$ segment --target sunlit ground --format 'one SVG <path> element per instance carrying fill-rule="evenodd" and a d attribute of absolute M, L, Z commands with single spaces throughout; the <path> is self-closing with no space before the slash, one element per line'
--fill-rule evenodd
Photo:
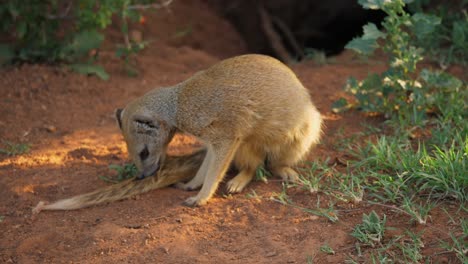
<path fill-rule="evenodd" d="M 51 141 L 46 144 L 42 144 L 32 145 L 30 152 L 17 156 L 8 157 L 0 161 L 0 168 L 10 168 L 11 178 L 3 178 L 10 183 L 9 190 L 16 194 L 28 193 L 35 194 L 38 188 L 46 188 L 50 186 L 58 186 L 54 179 L 59 177 L 43 177 L 49 175 L 70 176 L 69 174 L 79 175 L 96 173 L 96 166 L 107 167 L 111 164 L 122 164 L 130 161 L 127 153 L 126 146 L 122 136 L 118 130 L 114 129 L 102 129 L 96 130 L 90 129 L 88 130 L 80 130 Z M 169 145 L 168 153 L 172 155 L 182 155 L 189 152 L 200 145 L 193 137 L 185 135 L 176 135 Z M 67 175 L 59 175 L 64 173 L 67 172 Z"/>

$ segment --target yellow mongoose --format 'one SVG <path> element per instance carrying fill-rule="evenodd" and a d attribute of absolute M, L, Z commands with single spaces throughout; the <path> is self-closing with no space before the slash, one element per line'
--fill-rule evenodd
<path fill-rule="evenodd" d="M 33 213 L 36 214 L 43 210 L 72 210 L 87 207 L 93 205 L 120 200 L 139 194 L 147 192 L 151 190 L 165 187 L 181 181 L 186 181 L 193 177 L 199 168 L 207 151 L 203 149 L 186 156 L 168 156 L 157 175 L 140 180 L 136 180 L 132 179 L 108 186 L 86 194 L 79 195 L 66 199 L 60 200 L 50 204 L 41 201 L 33 210 Z"/>
<path fill-rule="evenodd" d="M 267 159 L 271 173 L 281 176 L 285 180 L 293 181 L 297 179 L 297 173 L 291 168 L 301 160 L 312 146 L 318 142 L 321 132 L 322 117 L 313 104 L 307 91 L 292 71 L 278 60 L 264 55 L 243 55 L 222 61 L 207 69 L 196 74 L 187 80 L 172 87 L 155 89 L 129 103 L 123 110 L 119 109 L 115 112 L 122 132 L 126 141 L 129 153 L 144 178 L 155 173 L 164 159 L 167 146 L 176 131 L 180 131 L 194 135 L 207 145 L 207 154 L 195 177 L 187 183 L 180 183 L 176 186 L 187 191 L 202 187 L 197 195 L 186 200 L 185 204 L 190 206 L 203 205 L 212 197 L 232 160 L 239 171 L 238 175 L 227 183 L 228 192 L 239 192 L 251 181 L 258 166 Z"/>

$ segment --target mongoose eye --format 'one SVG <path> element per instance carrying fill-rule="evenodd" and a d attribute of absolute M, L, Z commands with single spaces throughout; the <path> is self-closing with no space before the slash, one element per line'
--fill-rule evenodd
<path fill-rule="evenodd" d="M 150 129 L 156 129 L 159 127 L 151 121 L 146 120 L 142 120 L 138 119 L 136 120 L 135 120 L 140 126 Z"/>
<path fill-rule="evenodd" d="M 147 159 L 149 155 L 149 152 L 147 146 L 145 146 L 145 147 L 139 154 L 140 159 L 143 161 Z"/>

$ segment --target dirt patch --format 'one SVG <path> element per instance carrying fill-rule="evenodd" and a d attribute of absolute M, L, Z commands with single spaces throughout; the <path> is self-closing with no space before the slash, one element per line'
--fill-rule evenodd
<path fill-rule="evenodd" d="M 408 217 L 385 208 L 343 203 L 336 205 L 341 220 L 333 224 L 326 219 L 272 201 L 268 198 L 282 190 L 281 181 L 273 179 L 269 183 L 253 182 L 243 193 L 231 196 L 223 195 L 223 185 L 210 203 L 202 208 L 187 208 L 180 204 L 193 193 L 168 188 L 156 191 L 123 201 L 76 211 L 40 213 L 35 219 L 31 218 L 31 209 L 40 200 L 54 200 L 90 191 L 108 184 L 97 177 L 109 174 L 108 165 L 128 162 L 125 145 L 113 117 L 113 111 L 155 87 L 172 85 L 224 58 L 245 52 L 245 45 L 231 26 L 198 1 L 175 1 L 170 9 L 147 15 L 147 24 L 141 28 L 144 38 L 155 40 L 137 58 L 140 75 L 136 78 L 128 77 L 122 69 L 122 63 L 113 56 L 112 43 L 119 41 L 118 30 L 108 30 L 109 40 L 101 54 L 100 61 L 110 73 L 111 79 L 107 81 L 72 73 L 63 68 L 37 65 L 27 65 L 0 71 L 0 138 L 15 142 L 31 143 L 31 150 L 28 154 L 14 157 L 0 155 L 0 262 L 13 263 L 209 263 L 222 261 L 232 263 L 305 263 L 309 255 L 318 263 L 343 263 L 347 256 L 357 254 L 353 246 L 354 240 L 349 234 L 355 224 L 361 221 L 362 213 L 372 210 L 388 214 L 388 224 L 400 231 L 413 226 Z M 309 88 L 313 100 L 325 117 L 325 128 L 322 143 L 309 155 L 309 159 L 347 159 L 335 146 L 341 138 L 363 131 L 363 122 L 374 122 L 355 111 L 339 115 L 330 112 L 331 103 L 342 95 L 342 88 L 348 76 L 365 77 L 369 72 L 385 70 L 382 62 L 359 63 L 347 54 L 343 54 L 332 63 L 321 66 L 308 62 L 291 66 L 305 86 Z M 446 238 L 451 227 L 445 214 L 436 208 L 423 236 L 426 255 L 432 255 L 439 238 Z M 296 189 L 289 193 L 292 199 L 301 206 L 314 208 L 318 201 L 327 204 L 327 196 Z M 178 135 L 171 145 L 171 153 L 183 153 L 198 144 L 193 138 Z M 335 256 L 321 253 L 319 247 L 328 243 L 336 252 Z M 442 261 L 454 261 L 453 256 L 442 255 L 433 257 Z"/>

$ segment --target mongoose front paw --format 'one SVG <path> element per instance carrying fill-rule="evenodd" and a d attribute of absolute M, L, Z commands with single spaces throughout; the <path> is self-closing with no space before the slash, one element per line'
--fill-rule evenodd
<path fill-rule="evenodd" d="M 234 178 L 233 178 L 226 184 L 226 188 L 229 194 L 230 193 L 237 193 L 241 192 L 244 188 L 249 182 L 250 181 L 243 181 L 242 179 Z"/>
<path fill-rule="evenodd" d="M 192 196 L 194 197 L 189 197 L 189 198 L 185 200 L 183 204 L 186 206 L 193 207 L 201 206 L 206 204 L 206 200 L 202 200 L 197 197 L 198 196 Z"/>
<path fill-rule="evenodd" d="M 179 182 L 175 184 L 174 185 L 175 188 L 187 191 L 192 191 L 198 188 L 194 188 L 186 183 L 180 182 Z"/>

